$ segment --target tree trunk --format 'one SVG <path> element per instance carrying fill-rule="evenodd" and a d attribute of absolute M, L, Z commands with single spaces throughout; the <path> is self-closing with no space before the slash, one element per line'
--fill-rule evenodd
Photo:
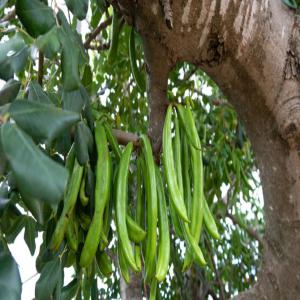
<path fill-rule="evenodd" d="M 133 23 L 143 38 L 149 81 L 150 107 L 152 111 L 150 127 L 151 138 L 157 149 L 161 148 L 156 144 L 161 140 L 163 117 L 154 111 L 164 111 L 166 100 L 167 81 L 166 74 L 179 62 L 186 61 L 194 64 L 203 70 L 213 79 L 235 107 L 245 126 L 255 152 L 261 175 L 265 204 L 265 219 L 266 225 L 264 254 L 258 282 L 252 289 L 236 297 L 236 299 L 299 299 L 300 285 L 300 163 L 299 155 L 300 133 L 300 22 L 295 12 L 284 6 L 280 0 L 254 0 L 250 1 L 232 0 L 181 0 L 171 1 L 172 14 L 164 15 L 164 11 L 160 3 L 170 1 L 148 0 L 131 1 L 118 0 L 118 6 L 126 15 L 128 21 Z"/>

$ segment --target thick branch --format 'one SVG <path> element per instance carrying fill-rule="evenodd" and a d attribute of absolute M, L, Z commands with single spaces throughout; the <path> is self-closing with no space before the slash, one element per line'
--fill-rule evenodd
<path fill-rule="evenodd" d="M 106 20 L 99 24 L 99 25 L 93 32 L 89 34 L 87 39 L 84 44 L 84 48 L 88 49 L 92 41 L 96 38 L 98 34 L 108 26 L 110 25 L 112 21 L 112 17 L 110 17 L 106 19 Z"/>
<path fill-rule="evenodd" d="M 127 145 L 129 142 L 133 142 L 133 143 L 135 147 L 139 147 L 139 139 L 138 135 L 134 134 L 134 133 L 122 131 L 117 129 L 112 129 L 113 133 L 117 140 L 118 140 L 119 144 L 123 145 Z"/>

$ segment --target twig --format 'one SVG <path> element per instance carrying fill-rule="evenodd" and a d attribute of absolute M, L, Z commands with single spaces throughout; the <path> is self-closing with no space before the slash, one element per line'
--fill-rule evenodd
<path fill-rule="evenodd" d="M 193 92 L 199 95 L 199 96 L 206 97 L 210 98 L 211 103 L 216 106 L 225 106 L 232 107 L 232 106 L 226 99 L 218 98 L 213 98 L 209 96 L 208 96 L 205 94 L 200 90 L 196 89 L 192 89 L 192 93 Z"/>
<path fill-rule="evenodd" d="M 206 240 L 206 244 L 209 251 L 208 251 L 210 258 L 211 261 L 213 266 L 214 272 L 216 276 L 218 284 L 220 288 L 220 298 L 221 300 L 225 300 L 226 298 L 225 296 L 224 285 L 220 275 L 220 273 L 216 265 L 213 255 L 211 246 L 208 240 Z"/>
<path fill-rule="evenodd" d="M 258 241 L 263 248 L 264 245 L 264 241 L 262 237 L 257 233 L 257 231 L 252 228 L 246 226 L 242 224 L 241 223 L 236 217 L 231 214 L 232 213 L 227 212 L 226 215 L 228 217 L 231 219 L 234 225 L 237 225 L 242 228 L 247 232 L 249 236 Z"/>
<path fill-rule="evenodd" d="M 13 10 L 3 17 L 0 21 L 0 23 L 3 23 L 11 20 L 15 18 L 16 14 L 15 9 L 13 9 Z"/>
<path fill-rule="evenodd" d="M 195 67 L 191 68 L 188 72 L 187 71 L 184 75 L 183 79 L 179 79 L 177 83 L 177 85 L 181 85 L 185 83 L 195 74 L 198 69 L 197 67 Z"/>
<path fill-rule="evenodd" d="M 108 43 L 104 43 L 97 46 L 93 45 L 89 45 L 86 49 L 97 50 L 97 51 L 108 50 L 110 46 L 110 45 L 109 41 Z"/>
<path fill-rule="evenodd" d="M 84 44 L 84 48 L 89 48 L 91 42 L 96 38 L 98 34 L 108 26 L 110 25 L 112 21 L 112 17 L 108 17 L 104 22 L 100 23 L 98 27 L 92 32 L 89 34 L 87 39 Z"/>
<path fill-rule="evenodd" d="M 35 277 L 40 273 L 37 272 L 22 282 L 22 285 L 26 283 Z"/>
<path fill-rule="evenodd" d="M 139 147 L 139 139 L 138 135 L 134 134 L 134 133 L 122 131 L 117 129 L 112 129 L 112 131 L 114 135 L 118 141 L 121 145 L 125 145 L 129 143 L 129 142 L 133 142 L 133 143 L 135 147 Z"/>
<path fill-rule="evenodd" d="M 42 87 L 43 81 L 43 72 L 44 60 L 44 56 L 42 52 L 40 51 L 39 50 L 38 65 L 38 82 Z"/>

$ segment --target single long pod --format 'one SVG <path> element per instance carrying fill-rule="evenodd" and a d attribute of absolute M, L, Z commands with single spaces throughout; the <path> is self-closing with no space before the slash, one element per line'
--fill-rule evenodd
<path fill-rule="evenodd" d="M 131 154 L 133 147 L 133 142 L 129 142 L 125 148 L 121 157 L 119 165 L 119 169 L 117 177 L 116 192 L 116 206 L 115 208 L 116 212 L 116 216 L 118 236 L 120 240 L 121 246 L 124 250 L 123 253 L 127 261 L 130 266 L 134 271 L 138 271 L 135 261 L 131 244 L 128 233 L 126 222 L 127 200 L 127 191 L 128 177 L 130 161 Z"/>
<path fill-rule="evenodd" d="M 178 111 L 179 118 L 187 136 L 190 143 L 193 147 L 199 150 L 201 150 L 201 146 L 200 141 L 196 127 L 192 113 L 189 107 L 185 108 L 180 104 L 177 104 L 176 107 L 177 113 Z"/>
<path fill-rule="evenodd" d="M 145 92 L 146 88 L 146 82 L 142 72 L 139 69 L 137 65 L 136 51 L 135 46 L 135 34 L 134 27 L 132 27 L 131 30 L 129 38 L 129 53 L 131 69 L 133 76 L 136 82 L 138 87 L 142 93 Z"/>
<path fill-rule="evenodd" d="M 141 140 L 143 149 L 143 153 L 145 161 L 144 167 L 146 168 L 145 173 L 145 188 L 147 203 L 147 235 L 146 244 L 145 267 L 145 280 L 149 283 L 154 275 L 155 271 L 156 248 L 157 246 L 157 222 L 158 218 L 157 199 L 157 185 L 155 171 L 155 165 L 153 156 L 152 149 L 149 138 L 145 135 L 141 135 Z"/>
<path fill-rule="evenodd" d="M 105 130 L 103 126 L 97 121 L 95 129 L 95 138 L 97 150 L 98 160 L 97 158 L 96 174 L 95 197 L 95 209 L 92 221 L 90 226 L 88 232 L 81 255 L 80 260 L 80 267 L 87 267 L 92 261 L 96 253 L 100 238 L 103 225 L 103 215 L 106 204 L 110 196 L 111 170 L 111 162 Z"/>
<path fill-rule="evenodd" d="M 139 225 L 136 221 L 135 221 L 127 214 L 126 218 L 126 222 L 128 230 L 128 232 L 130 240 L 136 243 L 140 243 L 141 242 L 145 239 L 146 235 L 146 233 Z"/>
<path fill-rule="evenodd" d="M 183 196 L 184 195 L 183 190 L 182 166 L 181 155 L 181 144 L 180 146 L 181 139 L 178 118 L 174 117 L 175 132 L 175 136 L 173 140 L 174 161 L 175 165 L 176 175 L 178 186 Z M 180 223 L 180 218 L 177 214 L 173 203 L 170 200 L 170 213 L 175 233 L 179 238 L 184 238 Z"/>
<path fill-rule="evenodd" d="M 119 268 L 122 276 L 127 284 L 131 283 L 130 282 L 130 270 L 129 266 L 125 257 L 124 249 L 123 249 L 121 244 L 119 240 L 118 242 L 117 250 L 118 252 L 118 258 Z"/>
<path fill-rule="evenodd" d="M 156 267 L 156 279 L 159 281 L 163 281 L 165 278 L 168 271 L 170 256 L 170 240 L 169 229 L 167 209 L 166 201 L 165 197 L 163 181 L 158 167 L 156 167 L 156 171 L 157 187 L 158 195 L 159 217 L 159 242 L 158 257 Z"/>
<path fill-rule="evenodd" d="M 177 180 L 174 163 L 174 159 L 172 147 L 171 121 L 172 109 L 171 104 L 168 108 L 165 120 L 163 131 L 163 162 L 164 166 L 165 174 L 167 181 L 168 190 L 171 197 L 170 197 L 178 214 L 185 222 L 190 222 L 187 215 L 187 211 L 184 202 L 183 196 L 178 186 Z"/>
<path fill-rule="evenodd" d="M 67 186 L 67 189 L 64 201 L 64 205 L 63 210 L 59 219 L 52 237 L 50 248 L 53 250 L 57 250 L 61 244 L 63 240 L 69 221 L 70 217 L 75 206 L 80 187 L 80 185 L 83 173 L 83 167 L 79 165 L 77 159 L 75 158 L 74 166 L 70 180 Z"/>
<path fill-rule="evenodd" d="M 207 230 L 210 235 L 214 238 L 218 240 L 220 239 L 220 237 L 216 223 L 214 218 L 211 212 L 207 202 L 205 198 L 204 201 L 204 223 Z"/>
<path fill-rule="evenodd" d="M 143 190 L 142 169 L 142 159 L 140 155 L 137 160 L 137 191 L 136 212 L 136 221 L 138 225 L 143 226 L 142 224 L 143 204 Z M 135 245 L 134 250 L 135 261 L 138 268 L 140 271 L 142 268 L 141 247 L 141 243 Z"/>

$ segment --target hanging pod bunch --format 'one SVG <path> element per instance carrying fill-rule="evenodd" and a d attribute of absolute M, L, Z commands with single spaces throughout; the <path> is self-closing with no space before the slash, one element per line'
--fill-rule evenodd
<path fill-rule="evenodd" d="M 81 142 L 79 138 L 75 140 L 65 160 L 65 166 L 70 175 L 64 197 L 55 219 L 56 223 L 49 247 L 52 251 L 66 256 L 65 266 L 74 266 L 76 270 L 82 270 L 85 278 L 98 274 L 105 277 L 112 276 L 114 262 L 125 282 L 129 283 L 131 271 L 143 273 L 144 282 L 150 286 L 150 298 L 155 299 L 158 292 L 159 283 L 165 280 L 173 259 L 171 251 L 171 234 L 185 242 L 186 252 L 183 261 L 183 270 L 187 270 L 194 262 L 203 267 L 206 263 L 200 247 L 200 240 L 203 224 L 210 235 L 214 238 L 219 239 L 218 229 L 204 194 L 202 155 L 201 145 L 192 112 L 189 107 L 178 104 L 168 106 L 163 130 L 162 165 L 156 165 L 150 141 L 146 134 L 141 135 L 138 147 L 131 142 L 124 146 L 119 145 L 107 118 L 101 118 L 93 124 L 93 130 L 83 123 L 89 131 L 89 147 L 75 144 Z M 111 254 L 118 258 L 112 259 Z M 77 159 L 82 156 L 86 159 Z"/>

